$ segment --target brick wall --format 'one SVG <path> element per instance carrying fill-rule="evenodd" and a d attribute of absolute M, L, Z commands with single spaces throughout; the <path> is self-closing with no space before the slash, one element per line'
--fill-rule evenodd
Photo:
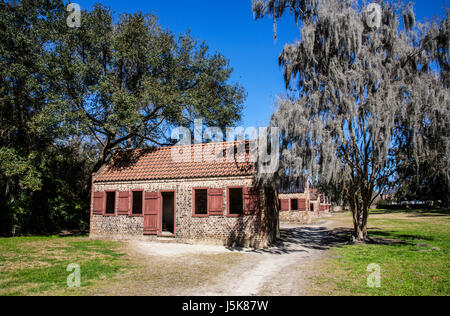
<path fill-rule="evenodd" d="M 289 201 L 289 209 L 286 211 L 280 211 L 280 222 L 288 222 L 295 223 L 306 224 L 310 223 L 312 218 L 317 218 L 329 213 L 329 204 L 320 204 L 320 195 L 316 194 L 317 199 L 311 199 L 312 196 L 307 192 L 303 193 L 287 194 L 280 194 L 279 197 L 280 200 L 284 199 Z M 299 211 L 291 210 L 291 206 L 290 199 L 306 199 L 306 211 Z M 313 208 L 310 207 L 313 205 Z"/>
<path fill-rule="evenodd" d="M 280 194 L 279 197 L 280 200 L 285 199 L 289 200 L 289 211 L 280 211 L 280 222 L 287 222 L 305 224 L 310 223 L 311 219 L 311 215 L 309 211 L 309 198 L 308 193 L 295 193 L 291 194 Z M 306 211 L 300 210 L 291 210 L 291 199 L 306 199 Z"/>
<path fill-rule="evenodd" d="M 127 182 L 109 183 L 93 183 L 93 192 L 114 190 L 118 191 L 143 190 L 147 192 L 157 192 L 161 190 L 175 190 L 176 203 L 175 232 L 176 240 L 184 242 L 196 242 L 222 244 L 233 246 L 241 246 L 262 247 L 268 245 L 272 239 L 272 230 L 265 220 L 264 209 L 256 215 L 233 217 L 227 217 L 227 187 L 236 186 L 251 187 L 253 183 L 252 177 L 238 177 L 236 178 L 186 179 L 172 180 Z M 144 217 L 131 217 L 127 215 L 105 216 L 91 214 L 90 238 L 133 239 L 158 239 L 154 236 L 143 236 Z M 192 209 L 193 189 L 200 187 L 223 189 L 223 198 L 224 212 L 222 216 L 192 217 Z M 118 194 L 116 194 L 116 208 L 118 204 Z"/>
<path fill-rule="evenodd" d="M 311 216 L 309 212 L 305 211 L 287 211 L 283 212 L 280 212 L 280 222 L 297 223 L 303 224 L 307 224 L 311 222 Z"/>

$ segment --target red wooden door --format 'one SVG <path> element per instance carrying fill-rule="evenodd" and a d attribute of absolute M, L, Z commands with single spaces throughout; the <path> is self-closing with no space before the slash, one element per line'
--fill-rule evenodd
<path fill-rule="evenodd" d="M 144 205 L 144 235 L 157 235 L 159 230 L 160 224 L 159 220 L 161 216 L 160 208 L 159 197 L 158 193 L 154 192 L 145 192 Z"/>

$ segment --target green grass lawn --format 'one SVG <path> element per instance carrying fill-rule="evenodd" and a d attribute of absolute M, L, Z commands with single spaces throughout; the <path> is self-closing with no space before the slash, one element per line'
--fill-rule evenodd
<path fill-rule="evenodd" d="M 124 243 L 108 241 L 92 241 L 85 237 L 55 237 L 34 237 L 0 238 L 0 295 L 176 295 L 190 288 L 207 284 L 216 276 L 242 260 L 242 254 L 187 255 L 182 257 L 166 258 L 137 254 Z M 310 294 L 331 295 L 450 295 L 450 248 L 450 215 L 444 212 L 428 211 L 393 212 L 387 211 L 373 211 L 369 219 L 370 235 L 383 243 L 362 245 L 348 245 L 332 248 L 328 253 L 326 260 L 321 259 L 313 263 L 315 272 L 311 280 L 313 284 Z M 71 288 L 67 287 L 67 278 L 71 272 L 66 271 L 68 265 L 74 263 L 81 267 L 81 288 Z M 370 263 L 378 264 L 381 269 L 381 286 L 377 288 L 369 288 L 366 282 L 370 273 L 366 269 Z M 333 215 L 334 227 L 351 229 L 352 225 L 350 213 Z"/>
<path fill-rule="evenodd" d="M 124 255 L 119 249 L 120 244 L 115 242 L 91 241 L 84 237 L 34 237 L 0 238 L 0 295 L 78 295 L 95 286 L 97 282 L 110 278 L 130 268 Z M 67 271 L 68 264 L 79 264 L 81 274 L 81 288 L 70 288 L 67 284 L 67 277 L 72 273 Z"/>
<path fill-rule="evenodd" d="M 218 275 L 234 265 L 238 264 L 242 258 L 241 254 L 230 253 L 216 254 L 189 254 L 178 257 L 162 257 L 158 255 L 149 255 L 138 253 L 127 243 L 108 241 L 93 241 L 85 237 L 30 237 L 0 238 L 0 296 L 43 295 L 47 296 L 66 295 L 100 295 L 104 296 L 115 295 L 178 295 L 182 293 L 190 293 L 189 289 L 208 284 Z M 67 286 L 67 278 L 73 271 L 67 271 L 68 264 L 79 264 L 81 274 L 81 286 L 72 288 Z"/>
<path fill-rule="evenodd" d="M 320 267 L 322 273 L 316 278 L 314 286 L 319 294 L 330 295 L 450 295 L 450 252 L 450 217 L 448 212 L 424 211 L 393 211 L 373 211 L 369 219 L 369 235 L 383 244 L 347 245 L 331 249 L 329 260 Z M 378 264 L 381 269 L 381 286 L 372 288 L 367 286 L 367 278 L 370 273 L 366 269 L 370 263 Z M 351 227 L 351 219 L 349 214 L 340 214 L 342 227 Z"/>

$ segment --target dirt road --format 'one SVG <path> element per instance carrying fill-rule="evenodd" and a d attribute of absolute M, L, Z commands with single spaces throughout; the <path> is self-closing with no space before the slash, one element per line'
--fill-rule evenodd
<path fill-rule="evenodd" d="M 268 249 L 247 251 L 245 259 L 238 265 L 216 279 L 213 285 L 206 286 L 189 291 L 201 296 L 215 295 L 238 296 L 267 295 L 308 295 L 308 280 L 311 275 L 313 263 L 321 259 L 327 249 L 336 242 L 335 237 L 328 229 L 333 220 L 327 220 L 315 225 L 303 226 L 282 226 L 282 239 L 278 244 Z"/>
<path fill-rule="evenodd" d="M 196 256 L 204 254 L 233 253 L 240 253 L 239 263 L 226 268 L 224 272 L 211 277 L 209 281 L 199 286 L 186 287 L 177 291 L 177 295 L 222 296 L 282 295 L 308 295 L 308 285 L 315 272 L 314 267 L 318 261 L 323 259 L 328 248 L 340 242 L 336 233 L 334 219 L 330 216 L 313 225 L 281 225 L 281 240 L 271 248 L 265 249 L 235 249 L 216 246 L 169 244 L 146 243 L 142 242 L 134 244 L 134 248 L 144 255 L 171 258 L 175 261 L 187 256 Z"/>

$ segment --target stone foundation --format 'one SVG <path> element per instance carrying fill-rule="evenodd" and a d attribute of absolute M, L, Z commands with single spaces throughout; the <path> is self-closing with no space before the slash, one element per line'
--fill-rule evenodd
<path fill-rule="evenodd" d="M 310 212 L 306 211 L 283 211 L 285 212 L 280 212 L 280 222 L 296 223 L 305 224 L 309 224 L 311 221 L 311 216 Z"/>

